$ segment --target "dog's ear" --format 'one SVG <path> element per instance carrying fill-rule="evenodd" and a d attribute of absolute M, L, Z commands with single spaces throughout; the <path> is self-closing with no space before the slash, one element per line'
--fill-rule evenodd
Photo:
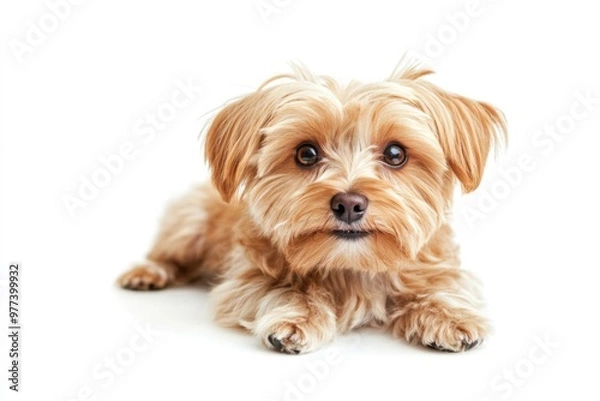
<path fill-rule="evenodd" d="M 271 106 L 269 99 L 268 91 L 259 90 L 227 105 L 218 114 L 213 120 L 206 134 L 205 157 L 211 169 L 211 176 L 213 184 L 220 193 L 224 201 L 229 202 L 240 187 L 246 184 L 256 174 L 256 167 L 253 158 L 260 148 L 262 138 L 261 129 L 269 122 Z"/>
<path fill-rule="evenodd" d="M 503 114 L 491 105 L 446 92 L 429 82 L 420 80 L 414 81 L 416 92 L 417 102 L 420 108 L 431 117 L 431 122 L 446 156 L 447 162 L 455 175 L 461 183 L 464 192 L 471 192 L 479 186 L 488 155 L 491 149 L 506 139 L 506 127 Z"/>
<path fill-rule="evenodd" d="M 404 84 L 413 90 L 413 103 L 430 117 L 430 121 L 446 156 L 447 162 L 453 172 L 460 182 L 465 192 L 470 192 L 477 188 L 480 183 L 488 155 L 491 149 L 506 139 L 506 126 L 503 114 L 491 105 L 444 91 L 433 84 L 420 78 L 433 72 L 428 69 L 419 68 L 419 64 L 405 57 L 398 65 L 389 80 Z"/>

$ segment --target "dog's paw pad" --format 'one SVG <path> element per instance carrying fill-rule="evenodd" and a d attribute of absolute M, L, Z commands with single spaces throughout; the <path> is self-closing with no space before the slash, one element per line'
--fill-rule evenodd
<path fill-rule="evenodd" d="M 137 266 L 122 275 L 118 280 L 119 285 L 124 288 L 134 290 L 155 290 L 165 288 L 168 282 L 168 274 L 164 267 L 158 265 L 149 263 Z"/>

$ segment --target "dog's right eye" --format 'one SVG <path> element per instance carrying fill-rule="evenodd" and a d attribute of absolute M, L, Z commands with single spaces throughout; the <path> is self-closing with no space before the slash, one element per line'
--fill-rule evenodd
<path fill-rule="evenodd" d="M 399 168 L 403 167 L 406 163 L 408 159 L 408 153 L 406 149 L 402 145 L 395 143 L 390 143 L 385 149 L 383 153 L 383 161 L 389 166 L 393 168 Z"/>
<path fill-rule="evenodd" d="M 319 160 L 319 156 L 317 148 L 311 144 L 301 144 L 296 150 L 296 162 L 299 166 L 304 167 L 310 167 L 316 164 Z"/>

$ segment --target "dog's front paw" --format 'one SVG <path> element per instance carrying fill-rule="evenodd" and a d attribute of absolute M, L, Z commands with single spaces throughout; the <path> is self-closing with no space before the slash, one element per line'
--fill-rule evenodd
<path fill-rule="evenodd" d="M 404 337 L 411 343 L 418 343 L 437 350 L 448 352 L 459 352 L 471 349 L 481 344 L 489 330 L 487 321 L 482 317 L 470 311 L 460 309 L 456 310 L 445 308 L 431 308 L 407 315 L 402 321 Z"/>
<path fill-rule="evenodd" d="M 297 354 L 306 353 L 315 350 L 324 342 L 329 340 L 328 336 L 326 332 L 319 332 L 319 328 L 314 327 L 305 322 L 283 322 L 273 326 L 268 330 L 266 330 L 263 339 L 264 344 L 269 348 L 282 353 L 291 354 Z"/>
<path fill-rule="evenodd" d="M 168 272 L 164 267 L 152 262 L 148 262 L 137 266 L 125 273 L 118 279 L 118 283 L 121 287 L 133 290 L 152 290 L 161 289 L 167 286 L 168 282 Z"/>
<path fill-rule="evenodd" d="M 298 354 L 308 352 L 314 349 L 318 346 L 316 339 L 311 339 L 305 328 L 303 328 L 301 324 L 287 323 L 278 324 L 272 328 L 272 332 L 268 334 L 265 340 L 265 345 L 279 352 L 290 354 Z"/>
<path fill-rule="evenodd" d="M 430 326 L 423 328 L 417 338 L 422 344 L 428 347 L 447 352 L 459 352 L 468 350 L 480 345 L 483 341 L 487 333 L 487 323 L 483 318 L 476 316 L 466 316 L 462 313 L 457 313 L 458 317 L 444 316 L 433 318 Z"/>

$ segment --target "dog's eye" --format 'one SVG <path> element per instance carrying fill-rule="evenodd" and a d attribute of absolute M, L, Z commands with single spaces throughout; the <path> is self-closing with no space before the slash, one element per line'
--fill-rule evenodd
<path fill-rule="evenodd" d="M 314 145 L 310 144 L 301 144 L 296 150 L 296 161 L 299 166 L 304 167 L 310 167 L 314 165 L 319 161 L 319 157 L 317 149 Z"/>
<path fill-rule="evenodd" d="M 406 149 L 401 145 L 394 143 L 388 145 L 385 149 L 383 153 L 383 161 L 391 167 L 398 168 L 403 167 L 406 163 L 408 159 L 408 153 Z"/>

